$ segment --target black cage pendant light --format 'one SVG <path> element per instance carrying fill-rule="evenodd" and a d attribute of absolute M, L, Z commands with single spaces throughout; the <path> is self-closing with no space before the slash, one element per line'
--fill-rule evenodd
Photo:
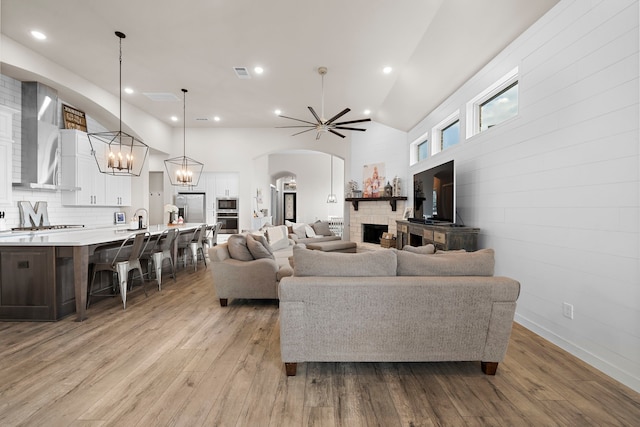
<path fill-rule="evenodd" d="M 119 54 L 119 130 L 93 133 L 88 134 L 89 141 L 100 172 L 106 174 L 124 176 L 140 176 L 142 169 L 148 153 L 149 147 L 137 138 L 122 131 L 122 40 L 126 37 L 124 33 L 117 31 L 114 33 L 120 39 Z"/>
<path fill-rule="evenodd" d="M 204 164 L 197 161 L 186 156 L 186 97 L 187 89 L 182 89 L 184 102 L 183 109 L 183 156 L 165 160 L 165 165 L 171 184 L 175 186 L 197 186 L 204 166 Z"/>

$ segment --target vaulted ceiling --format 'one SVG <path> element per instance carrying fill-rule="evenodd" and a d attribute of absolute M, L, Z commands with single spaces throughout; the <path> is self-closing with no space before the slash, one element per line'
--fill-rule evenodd
<path fill-rule="evenodd" d="M 409 130 L 463 83 L 554 5 L 559 0 L 268 0 L 191 0 L 187 2 L 164 0 L 119 0 L 97 1 L 75 0 L 1 0 L 1 33 L 107 91 L 118 94 L 118 39 L 113 33 L 120 30 L 128 36 L 123 40 L 123 86 L 134 88 L 134 94 L 123 94 L 123 99 L 172 126 L 182 126 L 182 88 L 187 88 L 187 127 L 274 127 L 292 123 L 273 114 L 277 108 L 285 115 L 312 121 L 307 105 L 321 110 L 321 79 L 317 72 L 319 65 L 329 68 L 325 80 L 325 109 L 327 118 L 346 107 L 353 109 L 342 120 L 363 118 L 366 109 L 373 120 L 400 130 Z M 143 93 L 176 95 L 173 101 L 153 101 Z M 23 79 L 23 70 L 5 67 L 1 72 L 17 79 Z M 238 79 L 233 67 L 247 67 L 251 79 Z M 35 29 L 48 35 L 45 41 L 35 40 L 29 33 Z M 393 67 L 390 74 L 381 72 L 384 66 Z M 253 71 L 257 65 L 265 71 L 259 75 Z"/>

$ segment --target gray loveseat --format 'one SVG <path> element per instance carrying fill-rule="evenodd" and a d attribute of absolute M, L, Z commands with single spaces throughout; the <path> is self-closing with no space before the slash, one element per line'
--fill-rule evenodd
<path fill-rule="evenodd" d="M 520 287 L 518 282 L 510 278 L 493 276 L 494 254 L 491 248 L 470 253 L 454 253 L 426 255 L 392 249 L 353 254 L 342 254 L 313 251 L 295 246 L 294 251 L 294 276 L 281 278 L 279 285 L 281 344 L 281 355 L 288 375 L 295 375 L 298 362 L 347 361 L 377 362 L 480 361 L 483 372 L 493 375 L 506 353 Z"/>

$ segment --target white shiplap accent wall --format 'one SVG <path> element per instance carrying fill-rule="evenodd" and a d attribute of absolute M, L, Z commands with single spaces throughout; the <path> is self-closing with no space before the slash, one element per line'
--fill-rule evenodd
<path fill-rule="evenodd" d="M 453 157 L 457 170 L 457 211 L 467 224 L 481 228 L 480 245 L 496 249 L 496 274 L 517 278 L 522 284 L 516 320 L 629 386 L 640 391 L 640 196 L 639 111 L 639 13 L 637 0 L 583 1 L 563 0 L 409 133 L 408 144 L 456 108 L 463 111 L 467 101 L 517 65 L 520 72 L 520 112 L 518 117 L 493 128 L 411 168 L 412 174 Z M 563 301 L 574 305 L 574 320 L 563 317 Z"/>

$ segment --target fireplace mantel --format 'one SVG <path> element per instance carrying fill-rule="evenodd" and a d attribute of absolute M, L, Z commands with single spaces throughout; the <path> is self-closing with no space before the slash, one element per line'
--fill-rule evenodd
<path fill-rule="evenodd" d="M 355 211 L 358 211 L 359 202 L 368 202 L 385 201 L 389 201 L 392 211 L 396 211 L 396 202 L 400 200 L 407 200 L 407 196 L 401 196 L 397 197 L 389 197 L 367 198 L 345 198 L 345 201 L 351 201 Z"/>

